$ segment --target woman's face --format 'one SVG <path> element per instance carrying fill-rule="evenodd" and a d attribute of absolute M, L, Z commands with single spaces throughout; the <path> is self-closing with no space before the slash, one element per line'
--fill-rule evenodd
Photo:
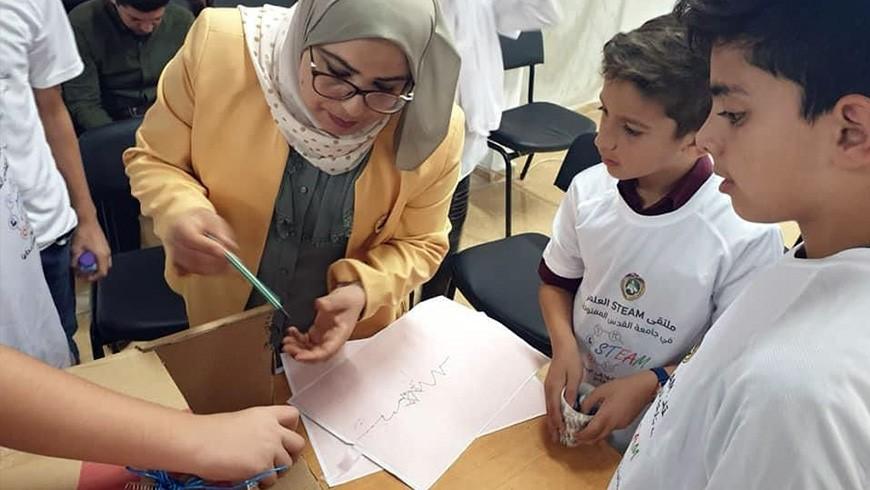
<path fill-rule="evenodd" d="M 299 68 L 299 78 L 301 99 L 319 127 L 334 136 L 347 136 L 361 132 L 391 116 L 377 112 L 366 105 L 362 95 L 358 94 L 346 100 L 333 100 L 317 93 L 313 87 L 312 60 L 316 66 L 315 71 L 331 75 L 351 83 L 362 90 L 374 90 L 399 95 L 405 93 L 411 81 L 408 63 L 403 51 L 392 42 L 381 39 L 362 39 L 345 42 L 317 45 L 303 51 Z M 334 83 L 325 78 L 318 84 Z"/>

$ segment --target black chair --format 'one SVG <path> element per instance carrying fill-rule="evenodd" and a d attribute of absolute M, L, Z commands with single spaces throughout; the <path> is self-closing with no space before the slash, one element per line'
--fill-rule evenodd
<path fill-rule="evenodd" d="M 501 155 L 505 163 L 505 236 L 511 236 L 512 195 L 511 197 L 512 175 L 511 161 L 521 156 L 527 156 L 520 176 L 521 180 L 525 178 L 534 155 L 540 152 L 562 151 L 568 148 L 580 134 L 596 132 L 596 125 L 592 120 L 571 110 L 549 102 L 534 102 L 535 65 L 544 63 L 543 35 L 540 31 L 523 32 L 517 40 L 504 37 L 500 37 L 503 62 L 505 70 L 525 67 L 529 67 L 528 103 L 503 112 L 500 127 L 489 135 L 488 146 Z"/>
<path fill-rule="evenodd" d="M 548 356 L 552 355 L 550 341 L 538 302 L 539 277 L 537 272 L 543 251 L 549 240 L 547 236 L 537 233 L 524 233 L 471 247 L 457 254 L 454 258 L 453 282 L 450 298 L 457 288 L 474 308 L 483 312 L 503 324 L 533 347 Z M 557 187 L 566 191 L 573 177 L 581 171 L 600 162 L 600 158 L 594 144 L 595 133 L 587 133 L 578 137 L 570 147 L 554 183 Z"/>
<path fill-rule="evenodd" d="M 139 203 L 132 196 L 122 161 L 122 152 L 135 143 L 135 133 L 142 120 L 135 119 L 115 123 L 88 131 L 79 138 L 80 150 L 89 186 L 97 211 L 98 218 L 113 252 L 113 265 L 107 277 L 93 286 L 91 293 L 92 320 L 90 334 L 94 359 L 104 357 L 103 347 L 108 344 L 115 353 L 122 342 L 151 340 L 183 330 L 188 327 L 184 301 L 170 289 L 163 277 L 165 255 L 162 247 L 140 249 Z"/>

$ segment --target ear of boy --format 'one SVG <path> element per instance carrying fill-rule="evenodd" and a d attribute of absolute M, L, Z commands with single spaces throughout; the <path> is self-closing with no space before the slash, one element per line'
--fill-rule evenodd
<path fill-rule="evenodd" d="M 695 131 L 684 136 L 684 143 L 681 148 L 681 152 L 685 157 L 693 162 L 708 154 L 697 142 L 696 138 L 697 134 Z"/>
<path fill-rule="evenodd" d="M 855 94 L 844 96 L 837 104 L 833 112 L 838 130 L 837 151 L 842 157 L 835 159 L 835 164 L 846 170 L 859 171 L 870 171 L 870 97 Z"/>

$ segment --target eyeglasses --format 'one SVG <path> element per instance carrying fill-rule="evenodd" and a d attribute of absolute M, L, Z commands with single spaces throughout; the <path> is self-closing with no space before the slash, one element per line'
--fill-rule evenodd
<path fill-rule="evenodd" d="M 412 101 L 414 97 L 413 91 L 403 94 L 395 94 L 388 92 L 376 90 L 365 90 L 361 89 L 349 81 L 331 74 L 319 71 L 313 59 L 313 48 L 309 48 L 310 64 L 312 76 L 312 86 L 315 92 L 321 96 L 332 100 L 345 101 L 361 94 L 365 104 L 369 109 L 382 114 L 393 114 L 399 112 L 407 103 Z"/>

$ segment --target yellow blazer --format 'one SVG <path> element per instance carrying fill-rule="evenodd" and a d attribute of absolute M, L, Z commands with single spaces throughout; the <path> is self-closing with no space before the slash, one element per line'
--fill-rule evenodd
<path fill-rule="evenodd" d="M 265 101 L 244 41 L 240 15 L 237 9 L 207 9 L 198 17 L 179 53 L 165 68 L 158 85 L 158 97 L 139 129 L 136 146 L 125 151 L 124 159 L 133 194 L 141 201 L 142 213 L 153 218 L 157 235 L 164 239 L 177 216 L 200 207 L 216 211 L 236 232 L 242 261 L 255 272 L 259 266 L 289 150 Z M 328 286 L 331 291 L 337 283 L 360 281 L 367 294 L 367 303 L 353 337 L 370 336 L 405 312 L 408 293 L 435 273 L 448 248 L 449 206 L 457 180 L 464 135 L 464 116 L 455 106 L 447 137 L 429 158 L 414 171 L 399 171 L 395 166 L 394 133 L 397 117 L 376 137 L 370 160 L 356 181 L 353 224 L 345 256 L 331 265 L 328 271 Z M 170 286 L 185 299 L 190 325 L 196 325 L 243 311 L 252 287 L 233 269 L 219 276 L 178 275 L 167 256 L 166 278 Z"/>

